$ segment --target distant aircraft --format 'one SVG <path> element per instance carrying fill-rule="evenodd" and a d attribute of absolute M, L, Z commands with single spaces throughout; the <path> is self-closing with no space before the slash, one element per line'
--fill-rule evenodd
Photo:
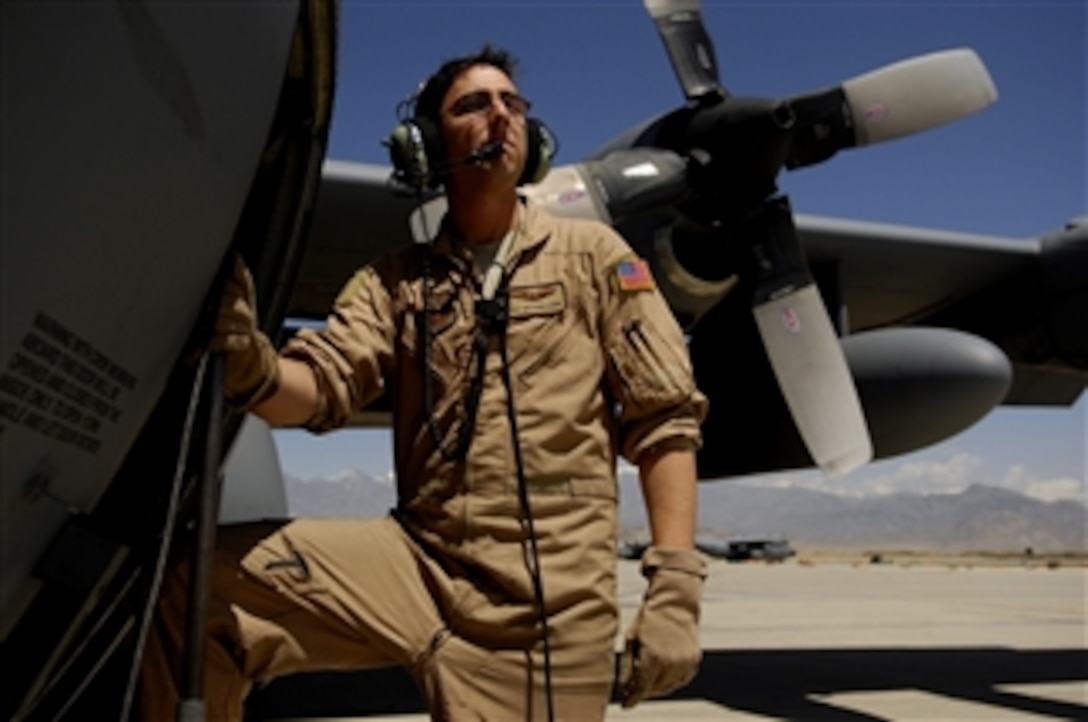
<path fill-rule="evenodd" d="M 0 432 L 3 505 L 0 631 L 6 667 L 0 710 L 3 720 L 117 718 L 128 703 L 133 662 L 164 551 L 177 535 L 209 522 L 199 480 L 231 449 L 239 469 L 276 468 L 267 438 L 244 453 L 231 447 L 243 420 L 219 407 L 215 368 L 203 353 L 225 262 L 238 249 L 254 271 L 265 331 L 277 335 L 288 318 L 321 319 L 350 272 L 395 245 L 413 241 L 407 224 L 420 199 L 390 190 L 390 168 L 325 159 L 334 83 L 337 7 L 331 0 L 300 0 L 296 3 L 144 4 L 13 3 L 4 5 L 3 335 L 0 339 Z M 774 182 L 780 171 L 822 162 L 844 149 L 910 134 L 982 109 L 997 93 L 979 58 L 965 48 L 908 60 L 815 93 L 777 100 L 734 97 L 719 83 L 714 52 L 694 0 L 647 1 L 688 102 L 627 130 L 583 162 L 558 168 L 527 193 L 557 213 L 602 219 L 615 225 L 650 263 L 668 301 L 689 335 L 698 382 L 712 400 L 698 472 L 705 479 L 816 465 L 831 473 L 933 444 L 973 424 L 998 404 L 1070 405 L 1088 381 L 1088 218 L 1028 241 L 792 214 Z M 228 481 L 229 498 L 282 500 L 282 490 Z M 358 416 L 359 425 L 388 423 L 381 406 Z M 274 503 L 249 514 L 284 513 Z"/>
<path fill-rule="evenodd" d="M 795 551 L 786 539 L 746 539 L 728 540 L 706 537 L 700 537 L 695 540 L 696 547 L 707 556 L 733 562 L 756 560 L 775 562 L 783 561 L 797 555 Z M 639 560 L 650 543 L 646 541 L 621 540 L 618 545 L 618 553 L 621 558 L 632 560 Z"/>
<path fill-rule="evenodd" d="M 620 558 L 632 560 L 640 559 L 643 553 L 649 547 L 649 542 L 644 540 L 637 541 L 631 540 L 619 540 L 617 547 L 617 553 Z"/>
<path fill-rule="evenodd" d="M 730 562 L 754 561 L 777 562 L 782 562 L 796 555 L 795 551 L 786 539 L 744 539 L 742 540 L 697 540 L 696 544 L 699 549 L 709 556 L 723 559 Z"/>

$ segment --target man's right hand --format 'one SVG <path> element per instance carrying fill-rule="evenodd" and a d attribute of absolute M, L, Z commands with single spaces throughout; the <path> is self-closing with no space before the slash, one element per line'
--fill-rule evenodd
<path fill-rule="evenodd" d="M 252 277 L 240 255 L 235 254 L 233 273 L 226 281 L 210 346 L 213 352 L 221 352 L 225 354 L 224 394 L 227 401 L 236 407 L 247 409 L 267 398 L 276 391 L 279 381 L 278 356 L 269 339 L 257 326 L 256 295 Z"/>
<path fill-rule="evenodd" d="M 696 675 L 702 658 L 698 629 L 700 605 L 706 570 L 705 562 L 697 551 L 688 549 L 667 549 L 651 546 L 642 556 L 642 571 L 649 581 L 641 606 L 627 633 L 625 649 L 620 658 L 618 683 L 623 708 L 631 708 L 644 699 L 663 696 L 690 683 Z"/>

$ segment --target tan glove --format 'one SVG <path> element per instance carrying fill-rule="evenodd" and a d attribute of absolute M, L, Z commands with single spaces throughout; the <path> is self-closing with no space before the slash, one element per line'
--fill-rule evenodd
<path fill-rule="evenodd" d="M 256 295 L 252 276 L 240 256 L 235 255 L 233 274 L 226 281 L 210 346 L 211 350 L 225 353 L 225 363 L 223 389 L 226 400 L 236 407 L 247 409 L 272 395 L 278 386 L 279 378 L 278 356 L 269 339 L 257 326 Z"/>
<path fill-rule="evenodd" d="M 618 685 L 624 708 L 633 707 L 644 699 L 663 696 L 690 683 L 697 673 L 702 656 L 698 631 L 700 604 L 707 564 L 696 550 L 650 548 L 642 556 L 642 572 L 649 582 L 641 607 L 626 636 L 626 647 L 620 659 Z"/>

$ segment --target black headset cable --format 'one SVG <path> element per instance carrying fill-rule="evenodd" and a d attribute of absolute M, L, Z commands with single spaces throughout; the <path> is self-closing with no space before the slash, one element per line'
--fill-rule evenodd
<path fill-rule="evenodd" d="M 423 302 L 422 335 L 423 343 L 424 403 L 431 434 L 443 457 L 449 460 L 463 459 L 468 451 L 482 390 L 489 334 L 494 332 L 498 337 L 503 382 L 506 388 L 507 408 L 517 475 L 518 494 L 529 542 L 529 554 L 524 556 L 530 575 L 541 629 L 544 658 L 545 701 L 548 721 L 554 722 L 554 711 L 550 635 L 537 540 L 521 450 L 506 341 L 510 275 L 504 271 L 495 298 L 483 298 L 477 302 L 474 341 L 475 370 L 466 402 L 466 413 L 452 449 L 445 445 L 434 413 L 433 380 L 430 362 L 430 320 L 432 288 L 431 257 L 434 239 L 430 238 L 426 214 L 420 205 L 421 223 L 424 237 L 430 240 L 422 244 Z M 496 261 L 501 265 L 506 259 L 500 258 Z"/>

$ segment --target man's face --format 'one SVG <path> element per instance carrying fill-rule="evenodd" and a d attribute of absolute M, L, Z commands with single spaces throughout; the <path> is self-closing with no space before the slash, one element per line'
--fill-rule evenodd
<path fill-rule="evenodd" d="M 444 98 L 441 107 L 441 130 L 449 161 L 457 165 L 451 170 L 452 182 L 514 187 L 525 165 L 527 152 L 526 117 L 527 105 L 508 76 L 496 67 L 488 65 L 474 65 L 455 78 Z M 488 142 L 501 142 L 502 154 L 481 163 L 464 164 L 460 162 Z"/>

